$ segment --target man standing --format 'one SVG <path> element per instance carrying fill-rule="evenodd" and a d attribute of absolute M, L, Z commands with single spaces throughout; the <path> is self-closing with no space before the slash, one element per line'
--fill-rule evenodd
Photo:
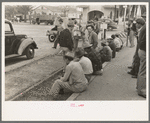
<path fill-rule="evenodd" d="M 54 46 L 51 48 L 55 48 L 56 49 L 58 42 L 58 37 L 61 31 L 63 31 L 64 28 L 62 27 L 63 21 L 63 20 L 64 19 L 60 18 L 58 20 L 59 23 L 57 25 L 57 33 L 56 38 L 54 42 Z"/>
<path fill-rule="evenodd" d="M 95 50 L 98 45 L 98 35 L 92 30 L 94 30 L 94 26 L 92 25 L 87 25 L 86 27 L 88 31 L 89 35 L 89 39 L 88 37 L 89 41 L 89 43 L 93 45 L 92 46 Z"/>
<path fill-rule="evenodd" d="M 63 56 L 64 56 L 66 52 L 71 51 L 73 50 L 74 46 L 73 39 L 74 41 L 72 32 L 74 27 L 74 22 L 73 21 L 69 21 L 67 25 L 69 27 L 60 32 L 60 36 L 58 38 L 58 42 L 60 45 L 60 47 L 63 52 Z"/>
<path fill-rule="evenodd" d="M 137 83 L 137 87 L 138 95 L 142 96 L 146 98 L 146 27 L 145 20 L 143 18 L 139 18 L 137 19 L 136 20 L 136 26 L 138 30 L 139 28 L 138 33 L 138 46 L 137 44 L 138 49 L 138 53 L 140 60 L 140 64 L 138 76 Z"/>

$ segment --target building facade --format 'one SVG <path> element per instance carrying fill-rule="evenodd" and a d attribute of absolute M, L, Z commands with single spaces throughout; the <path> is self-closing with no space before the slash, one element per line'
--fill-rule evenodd
<path fill-rule="evenodd" d="M 118 18 L 118 6 L 112 5 L 79 5 L 78 7 L 82 8 L 83 9 L 83 13 L 82 18 L 83 23 L 85 23 L 90 20 L 93 20 L 95 16 L 98 18 L 98 19 L 103 17 L 112 19 L 113 20 L 114 18 Z"/>

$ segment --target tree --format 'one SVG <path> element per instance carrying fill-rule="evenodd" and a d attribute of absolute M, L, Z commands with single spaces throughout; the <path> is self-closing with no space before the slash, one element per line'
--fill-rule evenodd
<path fill-rule="evenodd" d="M 27 16 L 29 11 L 30 12 L 33 7 L 34 6 L 28 5 L 18 5 L 17 8 L 18 13 L 25 15 L 24 16 L 24 22 L 26 22 L 26 14 Z"/>
<path fill-rule="evenodd" d="M 134 14 L 135 14 L 139 5 L 127 5 L 126 14 L 126 16 L 129 15 L 129 17 L 134 18 Z M 122 17 L 124 16 L 124 12 L 125 8 L 124 10 L 123 5 L 119 5 L 119 13 L 120 11 L 119 16 Z M 141 10 L 141 14 L 144 14 L 142 13 L 146 12 L 146 6 L 144 5 L 140 5 Z"/>
<path fill-rule="evenodd" d="M 14 6 L 6 5 L 5 8 L 5 18 L 10 19 L 12 19 L 15 15 L 17 12 L 16 6 Z"/>
<path fill-rule="evenodd" d="M 68 14 L 70 7 L 71 9 L 71 7 L 67 5 L 65 6 L 60 6 L 60 8 L 62 12 L 64 17 L 67 17 L 67 12 Z"/>

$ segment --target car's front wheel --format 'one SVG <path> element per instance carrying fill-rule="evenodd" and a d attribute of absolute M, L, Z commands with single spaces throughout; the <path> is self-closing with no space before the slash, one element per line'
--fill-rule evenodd
<path fill-rule="evenodd" d="M 26 54 L 25 52 L 27 59 L 31 59 L 34 58 L 34 53 L 35 55 L 34 48 L 32 45 L 29 45 L 26 49 Z"/>
<path fill-rule="evenodd" d="M 48 37 L 50 42 L 54 42 L 54 41 L 56 37 L 54 34 L 50 34 Z"/>

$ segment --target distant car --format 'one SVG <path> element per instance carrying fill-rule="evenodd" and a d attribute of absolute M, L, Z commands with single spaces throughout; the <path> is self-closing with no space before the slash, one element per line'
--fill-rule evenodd
<path fill-rule="evenodd" d="M 108 18 L 106 19 L 101 19 L 101 21 L 106 23 L 107 25 L 107 29 L 110 30 L 117 29 L 117 24 L 110 19 Z"/>
<path fill-rule="evenodd" d="M 34 50 L 34 49 L 38 49 L 37 45 L 33 39 L 33 38 L 26 37 L 28 36 L 24 34 L 17 34 L 17 36 L 14 32 L 13 27 L 11 22 L 7 20 L 5 20 L 5 59 L 6 59 L 19 56 L 26 55 L 27 59 L 31 59 L 34 58 L 35 51 Z"/>

